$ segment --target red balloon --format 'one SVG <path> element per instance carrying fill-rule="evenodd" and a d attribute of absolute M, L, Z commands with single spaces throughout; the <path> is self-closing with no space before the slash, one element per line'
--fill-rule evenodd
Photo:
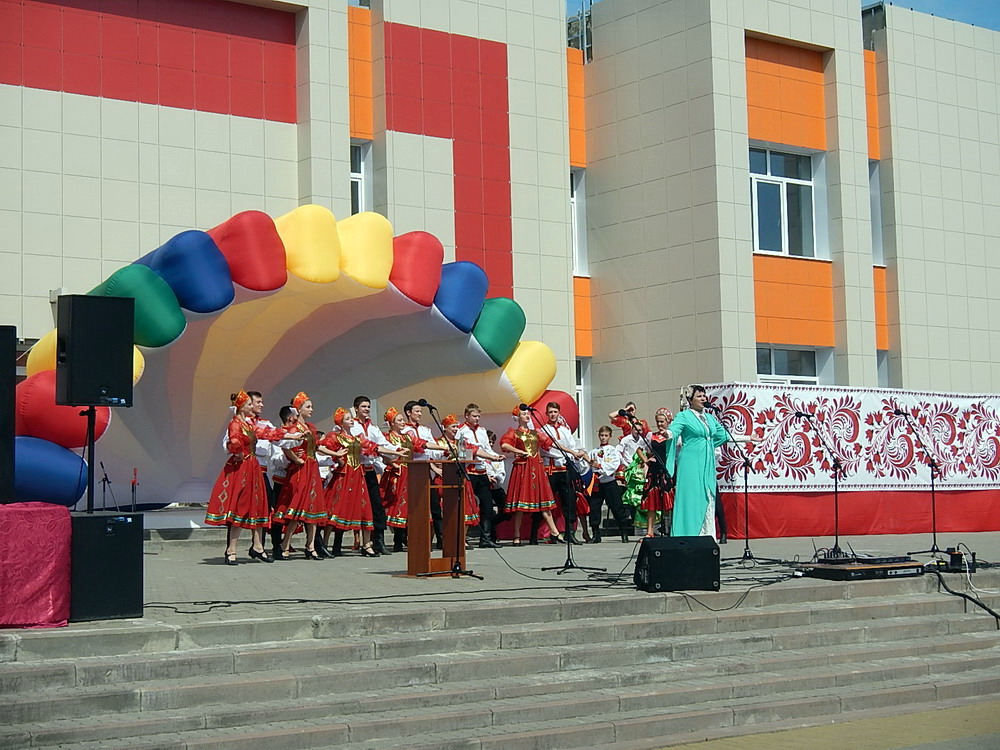
<path fill-rule="evenodd" d="M 560 405 L 561 414 L 565 419 L 571 431 L 576 431 L 579 425 L 579 412 L 577 404 L 574 397 L 563 391 L 551 390 L 547 390 L 535 401 L 530 405 L 537 409 L 544 420 L 545 409 L 548 402 L 554 401 Z"/>
<path fill-rule="evenodd" d="M 56 374 L 53 369 L 36 373 L 17 385 L 15 399 L 15 434 L 43 439 L 69 449 L 85 446 L 87 421 L 85 416 L 81 416 L 82 407 L 60 406 L 55 404 L 55 392 Z M 95 439 L 99 439 L 110 423 L 110 407 L 96 407 Z"/>

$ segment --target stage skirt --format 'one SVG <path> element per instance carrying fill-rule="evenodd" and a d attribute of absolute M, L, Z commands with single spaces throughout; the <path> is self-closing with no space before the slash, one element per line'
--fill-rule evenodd
<path fill-rule="evenodd" d="M 380 483 L 380 491 L 387 518 L 387 526 L 395 528 L 406 528 L 408 515 L 407 505 L 408 497 L 407 491 L 408 469 L 407 465 L 396 465 L 385 468 Z"/>
<path fill-rule="evenodd" d="M 658 511 L 663 512 L 672 511 L 674 504 L 674 495 L 673 491 L 665 491 L 657 487 L 652 487 L 641 503 L 641 509 L 647 511 Z"/>
<path fill-rule="evenodd" d="M 224 466 L 212 490 L 207 509 L 205 523 L 209 525 L 231 525 L 246 528 L 259 528 L 269 525 L 270 512 L 266 489 L 258 461 L 253 455 L 243 459 L 232 455 Z"/>
<path fill-rule="evenodd" d="M 329 524 L 340 530 L 361 529 L 372 529 L 374 525 L 371 504 L 363 468 L 355 468 L 345 467 L 343 470 L 336 472 L 330 486 L 327 490 L 330 504 Z"/>
<path fill-rule="evenodd" d="M 277 502 L 274 518 L 278 522 L 298 521 L 309 524 L 327 525 L 329 513 L 329 499 L 323 487 L 317 461 L 313 458 L 306 457 L 303 464 L 292 464 L 289 468 Z"/>
<path fill-rule="evenodd" d="M 548 478 L 544 472 L 540 459 L 535 457 L 528 457 L 522 462 L 516 461 L 513 465 L 507 490 L 508 512 L 522 511 L 531 513 L 554 509 L 556 505 L 549 483 Z"/>

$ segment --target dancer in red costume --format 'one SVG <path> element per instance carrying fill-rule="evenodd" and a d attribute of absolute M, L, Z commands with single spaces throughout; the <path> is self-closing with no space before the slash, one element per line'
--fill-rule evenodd
<path fill-rule="evenodd" d="M 474 490 L 474 486 L 467 480 L 464 486 L 464 522 L 466 526 L 476 526 L 480 524 L 479 502 Z M 448 414 L 442 421 L 442 426 L 444 430 L 444 435 L 442 440 L 443 446 L 446 450 L 449 443 L 457 449 L 458 437 L 462 424 L 454 414 Z M 434 479 L 434 483 L 438 485 L 443 484 L 443 477 L 439 476 Z M 479 450 L 474 446 L 469 446 L 473 457 Z M 450 448 L 445 453 L 446 457 L 451 455 Z M 466 548 L 472 548 L 467 541 Z"/>
<path fill-rule="evenodd" d="M 632 421 L 635 417 L 636 405 L 634 401 L 630 401 L 625 404 L 624 410 L 631 416 L 623 416 L 616 412 L 609 413 L 609 417 L 612 425 L 621 429 L 622 433 L 620 439 L 626 437 L 631 434 L 631 425 Z M 645 419 L 639 420 L 642 427 L 641 432 L 646 435 L 651 429 Z"/>
<path fill-rule="evenodd" d="M 382 475 L 380 483 L 380 490 L 387 517 L 387 525 L 394 529 L 394 552 L 403 552 L 408 518 L 407 501 L 408 464 L 404 461 L 397 461 L 388 465 Z M 418 437 L 414 431 L 408 428 L 405 416 L 392 406 L 383 415 L 389 429 L 385 436 L 389 442 L 404 452 L 403 456 L 411 458 L 415 455 L 425 454 L 427 449 L 440 450 L 446 448 L 433 441 L 426 441 Z"/>
<path fill-rule="evenodd" d="M 236 411 L 229 424 L 226 448 L 230 455 L 213 488 L 206 513 L 206 525 L 228 525 L 225 559 L 226 565 L 237 565 L 236 547 L 241 528 L 250 528 L 252 532 L 252 544 L 248 552 L 249 557 L 269 563 L 274 560 L 264 552 L 261 529 L 269 523 L 269 508 L 267 494 L 261 470 L 255 454 L 257 439 L 251 419 L 253 405 L 249 395 L 242 390 L 231 398 Z M 285 433 L 280 429 L 275 435 L 280 439 Z"/>
<path fill-rule="evenodd" d="M 668 427 L 673 418 L 672 412 L 666 408 L 659 408 L 654 415 L 656 430 L 646 435 L 653 455 L 646 455 L 648 451 L 642 450 L 642 454 L 647 463 L 647 491 L 640 507 L 647 512 L 647 537 L 653 537 L 657 513 L 669 514 L 674 507 L 674 494 L 669 485 L 668 475 L 665 470 L 666 450 L 671 437 Z M 669 520 L 665 524 L 669 531 Z"/>
<path fill-rule="evenodd" d="M 530 427 L 531 415 L 528 410 L 515 407 L 511 412 L 517 421 L 516 427 L 509 429 L 500 439 L 502 452 L 515 455 L 507 491 L 508 508 L 512 514 L 513 530 L 513 546 L 521 546 L 520 532 L 524 513 L 540 513 L 547 524 L 553 539 L 564 540 L 554 522 L 551 511 L 555 508 L 555 500 L 540 458 L 540 449 L 552 446 L 553 440 Z"/>
<path fill-rule="evenodd" d="M 325 525 L 328 521 L 329 511 L 328 498 L 323 488 L 316 457 L 317 449 L 331 453 L 327 448 L 317 447 L 317 432 L 315 426 L 307 421 L 313 414 L 313 405 L 307 394 L 299 392 L 292 401 L 292 406 L 299 412 L 294 428 L 304 436 L 298 445 L 284 451 L 290 462 L 285 481 L 278 499 L 274 519 L 286 523 L 281 549 L 276 559 L 289 560 L 288 552 L 297 522 L 304 524 L 306 529 L 305 555 L 307 559 L 322 560 L 315 549 L 315 539 L 318 525 Z"/>

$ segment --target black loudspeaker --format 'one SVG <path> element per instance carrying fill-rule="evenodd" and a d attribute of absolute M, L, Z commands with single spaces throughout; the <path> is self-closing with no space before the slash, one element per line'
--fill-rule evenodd
<path fill-rule="evenodd" d="M 143 514 L 130 514 L 98 512 L 92 514 L 72 513 L 71 582 L 70 622 L 108 619 L 138 618 L 143 616 Z"/>
<path fill-rule="evenodd" d="M 0 503 L 13 502 L 14 488 L 14 456 L 16 353 L 16 329 L 12 326 L 0 326 Z"/>
<path fill-rule="evenodd" d="M 58 297 L 57 314 L 56 387 L 56 403 L 60 405 L 130 407 L 132 402 L 134 299 L 126 297 L 110 297 L 83 295 L 64 295 Z"/>
<path fill-rule="evenodd" d="M 645 538 L 641 544 L 634 573 L 634 583 L 638 588 L 647 592 L 701 590 L 719 591 L 720 585 L 720 550 L 715 541 L 707 536 L 667 537 Z"/>

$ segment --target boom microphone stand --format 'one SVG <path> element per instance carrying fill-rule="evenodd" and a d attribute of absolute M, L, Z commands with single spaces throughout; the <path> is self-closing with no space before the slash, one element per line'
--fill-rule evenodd
<path fill-rule="evenodd" d="M 823 447 L 832 458 L 832 472 L 834 484 L 834 505 L 835 543 L 828 556 L 833 562 L 847 562 L 852 558 L 839 547 L 839 479 L 842 469 L 842 465 L 837 455 L 829 446 L 820 430 L 813 425 L 813 429 Z M 806 420 L 812 425 L 813 415 L 809 413 L 798 411 L 795 415 Z"/>
<path fill-rule="evenodd" d="M 472 486 L 465 464 L 459 458 L 457 447 L 448 436 L 438 418 L 437 409 L 422 398 L 420 406 L 426 405 L 449 450 L 450 457 L 455 461 L 460 475 L 460 483 L 458 517 L 455 524 L 456 532 L 456 554 L 453 565 L 447 573 L 455 579 L 464 576 L 484 580 L 483 576 L 476 574 L 470 569 L 463 568 L 458 552 L 465 549 L 465 529 L 464 525 L 465 507 L 464 494 L 467 486 Z M 417 577 L 431 577 L 445 574 L 441 572 L 420 572 Z"/>
<path fill-rule="evenodd" d="M 749 504 L 748 495 L 749 475 L 751 468 L 751 460 L 748 452 L 738 444 L 728 427 L 722 420 L 720 410 L 713 405 L 706 405 L 716 414 L 717 420 L 723 428 L 742 459 L 743 471 L 743 507 L 745 542 L 744 549 L 741 558 L 723 558 L 722 562 L 732 561 L 745 562 L 782 563 L 781 559 L 756 557 L 751 550 L 749 543 Z"/>
<path fill-rule="evenodd" d="M 941 552 L 937 544 L 936 496 L 936 478 L 938 474 L 938 463 L 912 422 L 908 413 L 896 407 L 893 413 L 898 416 L 902 416 L 910 431 L 915 437 L 927 457 L 927 463 L 930 469 L 931 487 L 932 531 L 932 548 L 906 553 L 910 555 L 929 553 L 934 556 Z"/>
<path fill-rule="evenodd" d="M 564 508 L 564 541 L 566 549 L 566 559 L 562 566 L 541 567 L 542 572 L 554 570 L 560 575 L 571 570 L 579 570 L 587 572 L 606 572 L 607 568 L 592 567 L 577 565 L 573 559 L 571 536 L 573 532 L 569 525 Z M 571 502 L 576 502 L 575 492 L 581 481 L 579 474 L 568 454 L 558 442 L 558 429 L 553 439 L 553 443 L 562 455 L 566 463 L 567 478 L 574 494 Z M 528 406 L 533 415 L 538 419 L 538 414 L 535 408 Z"/>

